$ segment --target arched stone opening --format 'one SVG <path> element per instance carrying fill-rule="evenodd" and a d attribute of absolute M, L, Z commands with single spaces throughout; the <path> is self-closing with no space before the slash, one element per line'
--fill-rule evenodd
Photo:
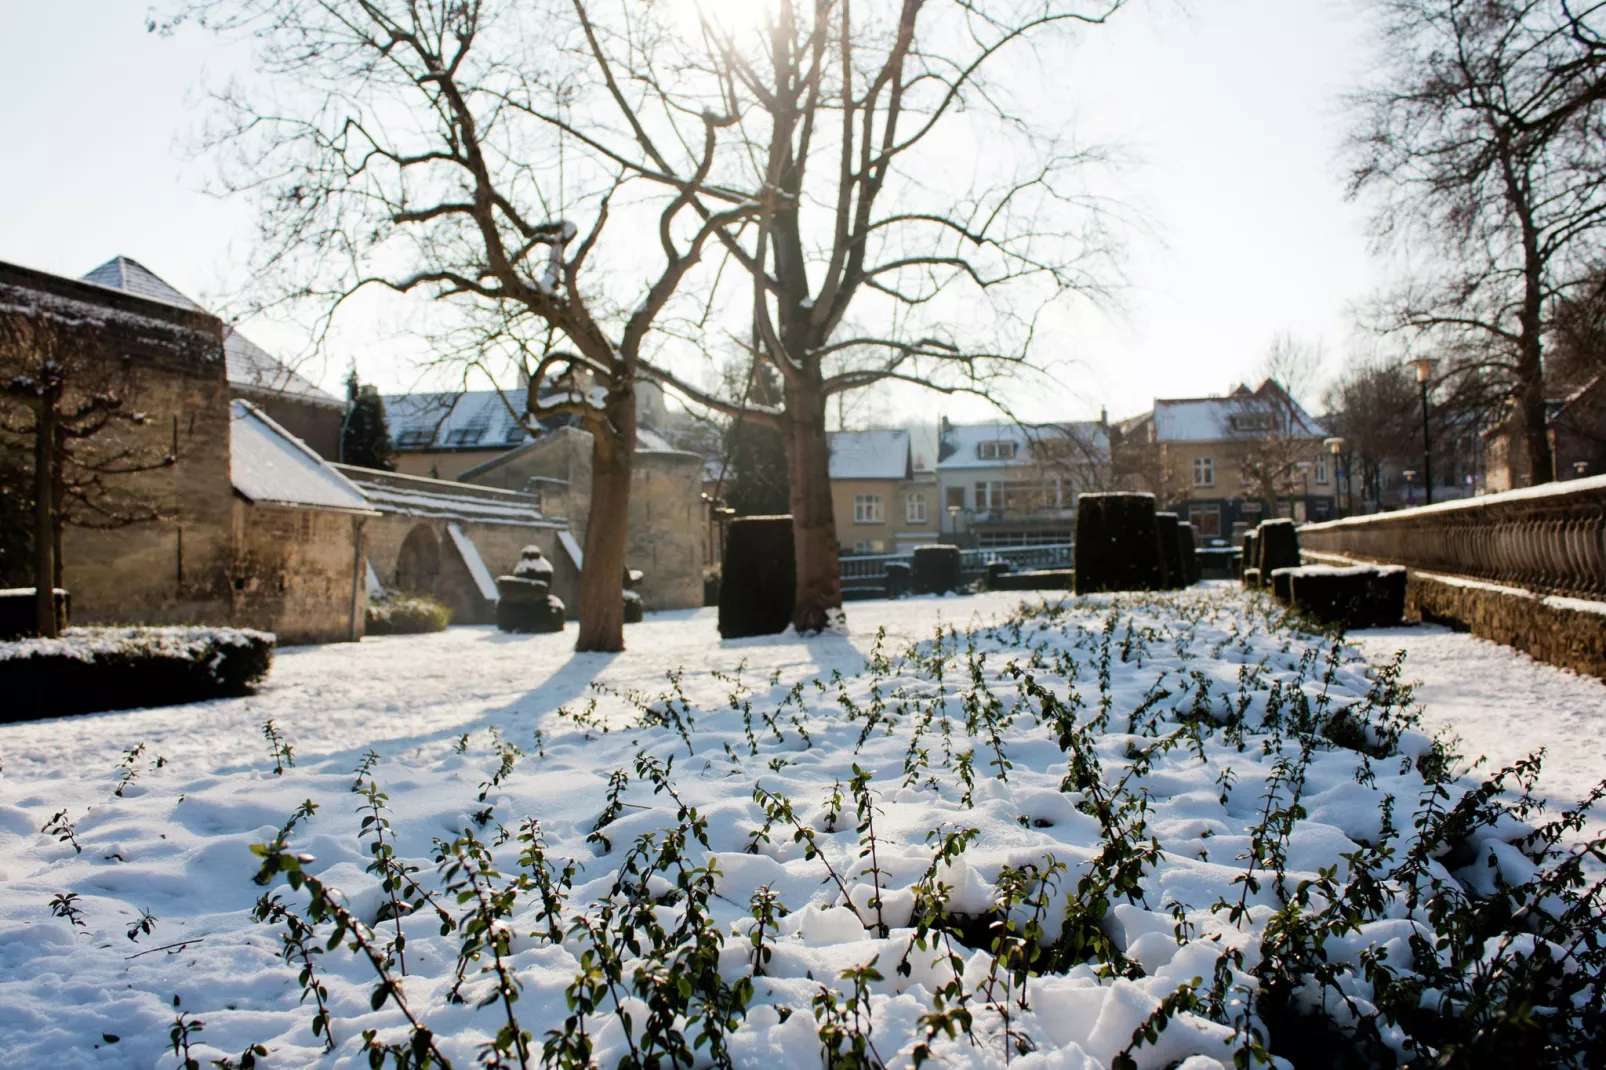
<path fill-rule="evenodd" d="M 398 554 L 394 583 L 395 588 L 400 591 L 429 594 L 435 591 L 440 572 L 441 556 L 439 539 L 429 524 L 418 524 L 410 530 L 403 543 Z"/>

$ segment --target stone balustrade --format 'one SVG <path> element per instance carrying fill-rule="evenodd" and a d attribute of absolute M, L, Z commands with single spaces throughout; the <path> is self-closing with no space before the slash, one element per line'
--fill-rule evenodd
<path fill-rule="evenodd" d="M 1405 510 L 1306 525 L 1299 529 L 1301 549 L 1472 578 L 1543 594 L 1606 601 L 1606 475 Z"/>

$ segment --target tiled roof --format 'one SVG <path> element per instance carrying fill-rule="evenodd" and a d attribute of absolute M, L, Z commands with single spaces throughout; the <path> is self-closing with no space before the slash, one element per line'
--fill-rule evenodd
<path fill-rule="evenodd" d="M 233 488 L 252 503 L 346 510 L 369 511 L 369 504 L 361 490 L 296 438 L 247 401 L 236 400 L 231 403 L 230 465 Z"/>
<path fill-rule="evenodd" d="M 474 391 L 388 395 L 383 397 L 387 422 L 395 448 L 402 450 L 490 448 L 510 448 L 532 440 L 525 427 L 512 413 L 522 407 L 522 399 L 496 390 Z"/>
<path fill-rule="evenodd" d="M 83 280 L 195 311 L 204 311 L 198 304 L 178 291 L 135 260 L 119 254 L 83 276 Z"/>
<path fill-rule="evenodd" d="M 266 394 L 287 395 L 316 404 L 344 409 L 344 403 L 301 376 L 262 349 L 237 330 L 226 327 L 224 347 L 229 383 L 239 389 Z"/>
<path fill-rule="evenodd" d="M 1031 441 L 1072 435 L 1103 456 L 1108 456 L 1108 437 L 1105 428 L 1097 422 L 1086 421 L 1056 424 L 1024 425 L 1006 422 L 966 425 L 948 425 L 942 430 L 938 469 L 993 468 L 1031 465 L 1037 462 L 1030 448 Z M 1014 443 L 1014 456 L 999 457 L 984 443 Z"/>
<path fill-rule="evenodd" d="M 910 432 L 902 429 L 831 433 L 829 437 L 829 477 L 833 479 L 906 479 L 910 473 Z"/>
<path fill-rule="evenodd" d="M 318 404 L 343 408 L 344 403 L 295 372 L 232 327 L 225 327 L 225 352 L 228 381 L 237 388 L 261 394 L 287 395 Z M 205 311 L 199 305 L 138 262 L 119 254 L 82 277 L 86 281 L 193 311 Z"/>
<path fill-rule="evenodd" d="M 1274 392 L 1279 399 L 1287 399 L 1277 384 L 1269 380 L 1254 392 L 1241 387 L 1231 395 L 1224 397 L 1180 399 L 1156 399 L 1153 415 L 1156 441 L 1213 441 L 1231 437 L 1235 434 L 1230 425 L 1231 417 L 1237 414 L 1270 410 L 1269 392 Z M 1296 434 L 1308 437 L 1320 437 L 1324 432 L 1320 424 L 1296 403 L 1289 400 Z"/>

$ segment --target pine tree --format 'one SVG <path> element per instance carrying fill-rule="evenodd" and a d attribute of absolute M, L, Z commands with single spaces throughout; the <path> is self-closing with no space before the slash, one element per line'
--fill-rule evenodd
<path fill-rule="evenodd" d="M 393 449 L 383 404 L 375 386 L 360 384 L 354 368 L 347 379 L 347 388 L 349 412 L 344 427 L 341 458 L 344 463 L 367 468 L 389 471 L 394 470 Z"/>
<path fill-rule="evenodd" d="M 734 420 L 727 430 L 725 448 L 728 468 L 725 495 L 726 502 L 738 516 L 783 515 L 789 511 L 789 481 L 784 439 L 778 429 L 748 421 Z M 779 376 L 769 365 L 759 365 L 750 388 L 752 401 L 762 404 L 774 404 L 780 393 Z"/>

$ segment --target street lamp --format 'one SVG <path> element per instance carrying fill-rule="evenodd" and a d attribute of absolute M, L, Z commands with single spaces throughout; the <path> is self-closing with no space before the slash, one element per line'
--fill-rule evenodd
<path fill-rule="evenodd" d="M 1590 463 L 1586 460 L 1574 461 L 1572 465 L 1576 474 L 1575 478 L 1584 478 L 1587 474 Z"/>
<path fill-rule="evenodd" d="M 1333 436 L 1324 439 L 1323 444 L 1329 451 L 1332 456 L 1334 469 L 1333 474 L 1336 489 L 1335 496 L 1335 512 L 1342 514 L 1344 484 L 1341 477 L 1341 471 L 1340 458 L 1346 441 L 1341 436 Z"/>
<path fill-rule="evenodd" d="M 1415 470 L 1404 470 L 1402 473 L 1407 483 L 1406 494 L 1406 506 L 1415 506 L 1414 491 L 1412 482 L 1416 474 Z"/>
<path fill-rule="evenodd" d="M 1428 357 L 1418 357 L 1405 362 L 1414 368 L 1419 386 L 1422 416 L 1424 496 L 1424 504 L 1432 504 L 1431 477 L 1431 448 L 1429 422 L 1428 388 L 1437 359 Z"/>
<path fill-rule="evenodd" d="M 957 518 L 960 512 L 962 507 L 956 504 L 951 504 L 947 506 L 947 511 L 951 519 L 951 531 L 955 540 L 955 544 L 958 544 Z"/>

